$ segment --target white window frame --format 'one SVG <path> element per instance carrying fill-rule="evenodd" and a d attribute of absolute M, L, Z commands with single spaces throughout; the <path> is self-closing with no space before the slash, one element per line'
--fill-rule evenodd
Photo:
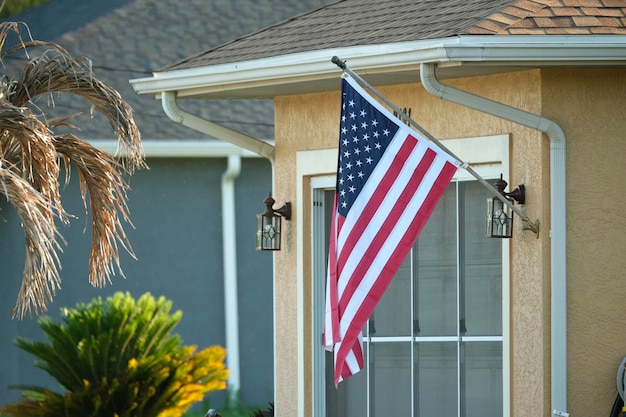
<path fill-rule="evenodd" d="M 326 269 L 325 260 L 319 236 L 324 236 L 324 231 L 315 229 L 323 226 L 319 220 L 323 219 L 322 207 L 315 206 L 315 198 L 320 196 L 323 191 L 335 188 L 338 150 L 334 149 L 299 151 L 296 156 L 297 201 L 306 201 L 305 193 L 309 194 L 312 204 L 307 209 L 311 210 L 311 235 L 304 236 L 302 221 L 297 224 L 297 267 L 298 283 L 297 290 L 298 318 L 298 415 L 303 416 L 307 407 L 305 391 L 309 386 L 313 392 L 308 393 L 312 399 L 312 416 L 325 417 L 325 365 L 324 352 L 321 346 L 321 332 L 323 327 L 324 295 L 324 288 Z M 509 182 L 509 150 L 510 136 L 506 134 L 500 135 L 453 139 L 448 139 L 443 142 L 446 147 L 464 161 L 469 162 L 473 169 L 485 178 L 497 178 L 502 174 L 504 179 Z M 502 323 L 503 417 L 510 417 L 510 330 L 508 324 L 510 320 L 510 243 L 508 239 L 502 239 Z M 304 300 L 304 257 L 305 239 L 307 248 L 311 248 L 311 285 L 310 292 L 313 296 L 312 300 Z M 465 170 L 460 168 L 453 178 L 459 181 L 475 179 Z M 305 358 L 304 340 L 313 340 L 312 358 Z M 312 362 L 312 371 L 313 381 L 306 381 L 305 365 Z M 297 219 L 303 219 L 304 210 L 303 203 L 296 206 Z M 313 323 L 304 323 L 305 309 L 310 309 L 309 316 L 313 318 Z"/>

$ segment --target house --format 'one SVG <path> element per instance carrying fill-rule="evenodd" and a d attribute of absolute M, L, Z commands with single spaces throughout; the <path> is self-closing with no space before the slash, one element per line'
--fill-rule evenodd
<path fill-rule="evenodd" d="M 273 195 L 277 202 L 291 201 L 295 215 L 286 224 L 281 251 L 274 255 L 275 404 L 277 416 L 335 416 L 374 415 L 397 416 L 584 416 L 608 414 L 617 398 L 616 373 L 626 352 L 625 317 L 619 312 L 626 290 L 623 276 L 626 223 L 620 213 L 626 199 L 618 190 L 626 173 L 623 110 L 626 103 L 626 2 L 622 0 L 417 0 L 343 0 L 185 59 L 131 82 L 139 94 L 156 95 L 165 104 L 269 97 L 274 100 L 275 126 Z M 322 348 L 327 237 L 337 173 L 341 70 L 330 60 L 335 55 L 398 108 L 406 109 L 417 123 L 487 180 L 496 180 L 501 173 L 512 189 L 525 185 L 525 203 L 519 207 L 539 228 L 538 233 L 523 230 L 518 217 L 511 240 L 485 238 L 485 200 L 494 195 L 465 170 L 460 168 L 403 265 L 364 330 L 365 369 L 335 387 L 332 381 L 332 361 Z M 238 143 L 253 149 L 261 138 L 251 135 Z"/>
<path fill-rule="evenodd" d="M 164 65 L 328 3 L 321 0 L 273 1 L 187 1 L 115 0 L 94 3 L 77 0 L 52 0 L 9 19 L 26 23 L 34 39 L 57 42 L 75 56 L 87 56 L 92 62 L 95 75 L 114 87 L 133 108 L 150 169 L 138 171 L 130 178 L 129 207 L 133 226 L 124 225 L 138 260 L 124 254 L 121 263 L 125 277 L 115 276 L 105 288 L 92 288 L 87 281 L 90 233 L 76 181 L 62 191 L 66 210 L 77 217 L 60 231 L 68 243 L 61 256 L 63 282 L 46 314 L 58 318 L 60 308 L 106 296 L 116 291 L 130 291 L 136 298 L 145 292 L 171 299 L 175 310 L 183 310 L 183 319 L 176 329 L 185 343 L 204 347 L 218 343 L 228 349 L 227 365 L 231 370 L 229 386 L 245 406 L 265 406 L 273 397 L 273 296 L 271 255 L 255 251 L 255 215 L 263 211 L 263 200 L 272 187 L 270 162 L 262 157 L 172 121 L 162 112 L 160 100 L 136 94 L 127 80 L 150 75 L 150 70 Z M 16 336 L 43 337 L 35 319 L 11 320 L 23 269 L 23 236 L 17 216 L 5 199 L 0 199 L 0 261 L 5 279 L 0 304 L 0 352 L 0 405 L 19 399 L 19 391 L 7 389 L 8 385 L 53 384 L 47 375 L 33 367 L 33 357 L 17 349 L 12 342 Z M 273 142 L 273 106 L 269 100 L 251 100 L 229 104 L 207 103 L 187 110 L 197 115 Z M 54 96 L 55 107 L 61 115 L 83 112 L 75 120 L 79 137 L 114 153 L 113 131 L 102 117 L 90 118 L 89 109 L 83 102 Z M 210 394 L 211 407 L 224 407 L 225 392 Z M 26 61 L 7 58 L 3 63 L 5 75 Z M 43 109 L 49 101 L 44 97 L 39 101 Z M 49 115 L 56 109 L 45 110 Z"/>

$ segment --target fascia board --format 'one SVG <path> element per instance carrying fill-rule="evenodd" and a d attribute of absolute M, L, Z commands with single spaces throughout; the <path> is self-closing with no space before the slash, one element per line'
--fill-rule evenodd
<path fill-rule="evenodd" d="M 193 140 L 142 140 L 143 147 L 145 156 L 149 158 L 223 158 L 231 156 L 237 156 L 253 158 L 260 158 L 260 155 L 257 154 L 223 141 Z M 119 146 L 116 140 L 108 139 L 102 139 L 98 140 L 90 140 L 89 144 L 112 155 L 121 156 L 127 156 L 124 148 Z M 273 143 L 273 141 L 268 141 L 268 143 Z"/>
<path fill-rule="evenodd" d="M 491 38 L 472 36 L 462 36 L 459 43 L 445 45 L 446 55 L 449 61 L 458 62 L 482 62 L 493 65 L 499 63 L 530 66 L 575 65 L 584 63 L 586 65 L 605 65 L 609 63 L 626 64 L 626 36 L 614 35 L 596 35 L 562 36 L 551 35 L 549 36 L 495 36 Z"/>
<path fill-rule="evenodd" d="M 623 65 L 626 61 L 626 36 L 614 35 L 518 35 L 469 35 L 420 41 L 361 46 L 312 51 L 253 60 L 195 68 L 156 73 L 151 77 L 129 80 L 138 94 L 157 94 L 166 91 L 178 91 L 180 96 L 187 95 L 186 91 L 226 91 L 252 87 L 277 85 L 297 81 L 326 79 L 336 77 L 337 67 L 329 61 L 335 55 L 347 62 L 351 69 L 365 74 L 398 71 L 413 68 L 418 69 L 421 63 L 481 63 L 487 65 L 509 65 L 514 64 L 526 66 L 573 65 L 617 65 Z"/>
<path fill-rule="evenodd" d="M 214 86 L 232 86 L 251 83 L 280 84 L 284 79 L 305 78 L 317 79 L 335 77 L 338 69 L 330 60 L 335 54 L 345 60 L 349 60 L 351 68 L 379 70 L 405 66 L 408 62 L 417 69 L 420 62 L 437 62 L 446 58 L 440 55 L 441 41 L 418 41 L 320 50 L 291 54 L 248 61 L 237 62 L 204 67 L 155 73 L 153 77 L 149 77 L 129 80 L 138 94 L 158 94 L 165 91 L 174 91 L 189 90 Z M 449 38 L 446 42 L 454 42 L 456 38 Z"/>

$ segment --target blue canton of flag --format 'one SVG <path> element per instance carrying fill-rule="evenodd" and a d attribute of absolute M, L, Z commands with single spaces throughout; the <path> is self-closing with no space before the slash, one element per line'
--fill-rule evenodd
<path fill-rule="evenodd" d="M 343 94 L 340 133 L 340 141 L 337 186 L 338 197 L 339 201 L 338 212 L 344 216 L 346 216 L 352 205 L 398 129 L 398 125 L 379 111 L 354 89 L 344 89 Z"/>

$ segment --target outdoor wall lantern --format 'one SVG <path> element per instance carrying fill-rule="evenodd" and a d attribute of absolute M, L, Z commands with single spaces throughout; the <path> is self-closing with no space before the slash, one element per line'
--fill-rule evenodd
<path fill-rule="evenodd" d="M 487 199 L 487 213 L 486 236 L 493 238 L 511 238 L 513 227 L 513 209 L 496 196 Z M 494 184 L 496 189 L 509 201 L 513 204 L 516 200 L 519 204 L 525 204 L 525 190 L 524 185 L 519 185 L 516 189 L 509 193 L 504 191 L 508 184 L 503 179 L 501 175 L 499 180 Z"/>
<path fill-rule="evenodd" d="M 276 251 L 281 249 L 281 216 L 287 220 L 291 220 L 291 203 L 288 202 L 278 209 L 273 208 L 275 201 L 271 196 L 271 191 L 268 196 L 264 201 L 266 208 L 263 214 L 257 214 L 257 236 L 256 249 L 264 251 Z"/>

